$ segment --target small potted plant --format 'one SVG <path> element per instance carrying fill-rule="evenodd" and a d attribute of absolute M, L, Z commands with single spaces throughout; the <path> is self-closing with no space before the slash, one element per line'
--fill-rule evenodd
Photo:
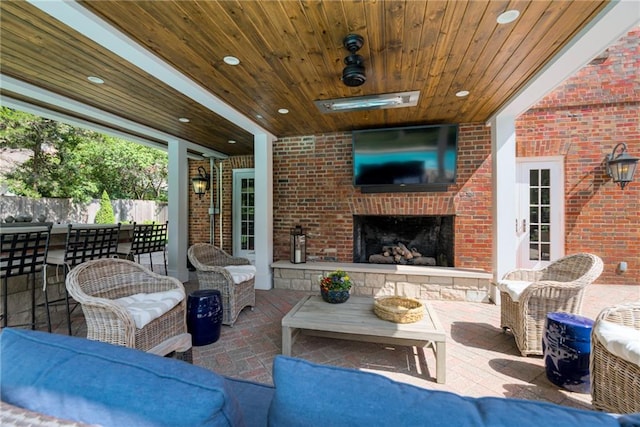
<path fill-rule="evenodd" d="M 320 287 L 323 300 L 330 303 L 342 303 L 348 300 L 350 294 L 350 290 L 352 286 L 352 282 L 347 273 L 339 269 L 329 273 L 320 277 Z"/>

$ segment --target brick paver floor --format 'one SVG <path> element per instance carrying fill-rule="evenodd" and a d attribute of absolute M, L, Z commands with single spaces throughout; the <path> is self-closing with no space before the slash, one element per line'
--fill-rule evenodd
<path fill-rule="evenodd" d="M 428 389 L 444 390 L 475 397 L 486 396 L 508 397 L 547 401 L 574 407 L 590 408 L 590 395 L 564 391 L 547 380 L 542 357 L 522 357 L 517 350 L 513 336 L 500 328 L 500 307 L 492 304 L 448 301 L 431 301 L 432 305 L 437 313 L 447 333 L 447 384 L 437 384 L 435 380 L 435 357 L 432 352 L 415 348 L 314 337 L 302 335 L 295 341 L 292 355 L 317 363 L 347 367 L 374 372 L 404 382 Z M 194 363 L 223 375 L 272 384 L 272 363 L 275 356 L 281 353 L 281 319 L 306 292 L 273 289 L 266 291 L 256 290 L 256 306 L 253 311 L 247 308 L 241 314 L 233 327 L 222 326 L 220 340 L 210 345 L 194 347 Z M 587 288 L 583 308 L 583 316 L 594 318 L 605 307 L 622 302 L 640 300 L 640 286 L 604 285 L 592 285 Z M 87 329 L 79 312 L 74 323 L 74 335 L 83 336 Z M 185 285 L 187 292 L 197 289 L 197 276 L 192 272 L 190 281 Z M 65 331 L 62 321 L 56 331 Z"/>

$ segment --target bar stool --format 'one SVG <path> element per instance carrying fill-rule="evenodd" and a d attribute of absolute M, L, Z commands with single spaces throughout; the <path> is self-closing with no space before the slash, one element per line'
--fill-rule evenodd
<path fill-rule="evenodd" d="M 168 230 L 168 221 L 163 224 L 138 224 L 134 223 L 133 236 L 130 242 L 120 243 L 117 250 L 118 255 L 133 261 L 135 256 L 137 256 L 137 263 L 140 264 L 140 255 L 148 253 L 150 262 L 150 269 L 153 271 L 152 253 L 158 252 L 162 252 L 164 259 L 165 275 L 167 275 L 166 245 Z"/>
<path fill-rule="evenodd" d="M 31 282 L 31 323 L 11 325 L 12 326 L 25 326 L 30 325 L 32 330 L 36 328 L 36 297 L 35 292 L 36 286 L 35 275 L 42 271 L 44 286 L 46 286 L 46 263 L 52 223 L 13 223 L 11 224 L 3 224 L 0 230 L 1 249 L 0 268 L 0 275 L 2 279 L 3 327 L 9 326 L 8 321 L 9 316 L 8 303 L 8 278 L 27 274 L 27 287 Z M 48 307 L 45 306 L 46 311 L 48 331 L 51 332 L 51 322 Z"/>
<path fill-rule="evenodd" d="M 115 225 L 77 225 L 69 224 L 64 249 L 50 250 L 46 259 L 47 265 L 56 267 L 56 276 L 59 268 L 63 268 L 63 282 L 65 282 L 67 273 L 77 265 L 87 261 L 102 258 L 108 258 L 116 256 L 121 224 Z M 71 314 L 79 304 L 75 301 L 72 308 L 70 304 L 71 299 L 65 285 L 64 290 L 64 296 L 49 302 L 48 292 L 45 286 L 45 303 L 48 311 L 50 306 L 64 303 L 66 307 L 68 334 L 72 336 L 71 323 Z"/>

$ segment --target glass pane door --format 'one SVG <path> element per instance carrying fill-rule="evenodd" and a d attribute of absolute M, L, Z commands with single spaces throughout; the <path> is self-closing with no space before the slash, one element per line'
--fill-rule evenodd
<path fill-rule="evenodd" d="M 562 158 L 542 158 L 530 159 L 518 159 L 518 213 L 515 222 L 516 237 L 518 241 L 518 268 L 535 268 L 544 266 L 564 255 L 564 183 L 563 162 Z"/>
<path fill-rule="evenodd" d="M 233 255 L 245 257 L 251 260 L 255 260 L 255 182 L 253 169 L 240 169 L 233 171 Z"/>

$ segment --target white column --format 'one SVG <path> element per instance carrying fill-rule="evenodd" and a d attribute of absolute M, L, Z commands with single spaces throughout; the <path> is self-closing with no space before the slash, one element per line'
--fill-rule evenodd
<path fill-rule="evenodd" d="M 189 274 L 186 263 L 186 254 L 188 242 L 188 222 L 189 217 L 188 206 L 189 183 L 188 176 L 188 163 L 186 146 L 182 144 L 177 140 L 168 140 L 168 215 L 169 221 L 168 240 L 168 274 L 184 283 L 189 280 Z"/>
<path fill-rule="evenodd" d="M 497 115 L 492 118 L 490 123 L 491 129 L 492 157 L 492 190 L 493 238 L 492 258 L 493 264 L 493 279 L 494 283 L 508 271 L 516 267 L 517 240 L 515 234 L 516 205 L 517 201 L 516 160 L 515 116 Z M 492 286 L 490 297 L 496 304 L 500 304 L 500 296 L 496 287 Z"/>
<path fill-rule="evenodd" d="M 272 163 L 273 137 L 266 134 L 254 134 L 255 184 L 255 260 L 256 271 L 255 289 L 270 290 L 273 282 L 271 265 L 273 261 L 273 188 Z"/>

